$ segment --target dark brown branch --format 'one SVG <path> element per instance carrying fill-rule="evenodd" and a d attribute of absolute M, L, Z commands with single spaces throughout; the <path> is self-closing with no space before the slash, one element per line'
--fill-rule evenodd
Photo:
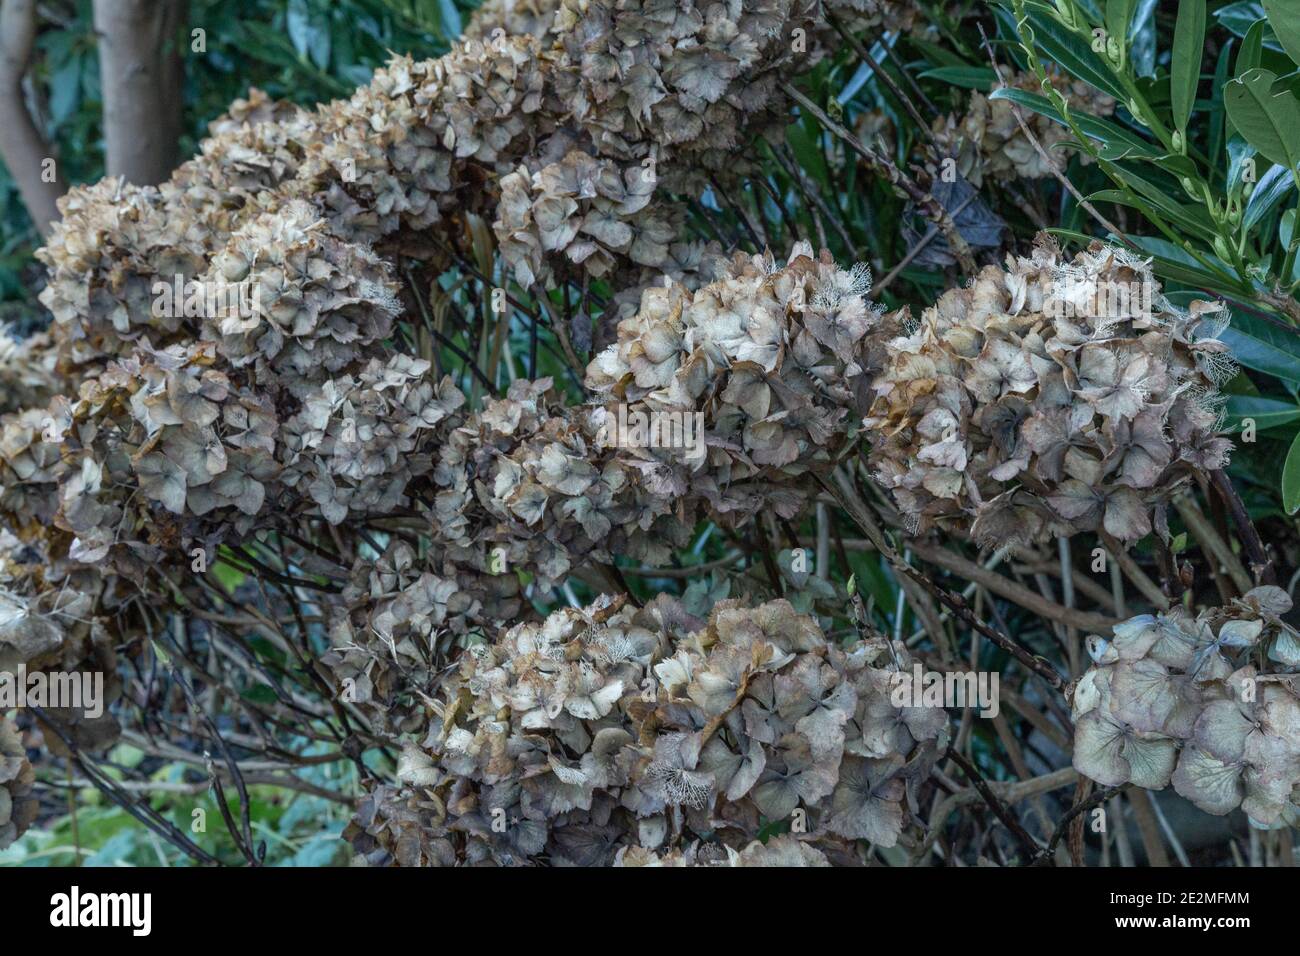
<path fill-rule="evenodd" d="M 1121 785 L 1100 790 L 1087 799 L 1073 806 L 1059 822 L 1047 846 L 1041 850 L 1031 866 L 1044 866 L 1050 864 L 1057 847 L 1068 832 L 1071 822 L 1078 816 L 1100 805 L 1123 788 Z"/>
<path fill-rule="evenodd" d="M 884 537 L 883 533 L 870 514 L 846 475 L 837 472 L 834 484 L 819 476 L 821 484 L 841 505 L 895 570 L 917 584 L 950 610 L 964 623 L 986 637 L 1005 650 L 1028 670 L 1038 675 L 1051 687 L 1059 691 L 1065 685 L 1060 675 L 1048 661 L 1026 649 L 1010 637 L 986 624 L 975 615 L 961 595 L 952 593 L 919 572 L 900 557 Z"/>
<path fill-rule="evenodd" d="M 1258 532 L 1250 518 L 1243 502 L 1227 474 L 1221 468 L 1210 472 L 1211 484 L 1223 501 L 1228 510 L 1257 582 L 1264 584 L 1276 584 L 1275 570 Z"/>
<path fill-rule="evenodd" d="M 1027 859 L 1034 859 L 1040 851 L 1040 847 L 1024 829 L 1014 815 L 1006 808 L 989 787 L 976 768 L 951 746 L 947 749 L 946 756 L 959 766 L 983 799 L 993 812 L 1012 834 L 1020 845 Z"/>
<path fill-rule="evenodd" d="M 41 723 L 42 728 L 53 731 L 72 755 L 73 760 L 85 776 L 113 803 L 136 819 L 147 828 L 199 862 L 212 865 L 221 865 L 221 861 L 209 854 L 194 843 L 172 823 L 156 813 L 145 800 L 129 798 L 112 778 L 101 772 L 93 759 L 81 753 L 72 737 L 66 733 L 39 707 L 28 707 Z"/>

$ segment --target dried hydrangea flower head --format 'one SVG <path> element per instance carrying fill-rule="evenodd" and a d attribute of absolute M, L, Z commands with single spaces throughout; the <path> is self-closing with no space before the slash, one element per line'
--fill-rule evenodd
<path fill-rule="evenodd" d="M 942 708 L 894 706 L 890 693 L 893 658 L 882 639 L 842 648 L 828 643 L 815 621 L 780 600 L 749 608 L 733 601 L 716 605 L 707 622 L 694 619 L 671 599 L 660 598 L 641 610 L 623 606 L 623 599 L 602 598 L 586 608 L 565 608 L 536 623 L 521 623 L 463 655 L 459 672 L 448 676 L 426 739 L 405 751 L 399 775 L 404 789 L 377 792 L 366 799 L 349 835 L 359 852 L 373 862 L 526 864 L 540 859 L 584 865 L 609 864 L 625 850 L 634 857 L 682 850 L 698 839 L 713 844 L 712 855 L 749 846 L 765 822 L 804 814 L 819 847 L 841 849 L 859 839 L 894 846 L 908 818 L 908 806 L 946 734 L 947 718 Z"/>
<path fill-rule="evenodd" d="M 336 238 L 365 246 L 400 230 L 416 234 L 439 225 L 454 246 L 461 217 L 472 212 L 495 224 L 508 263 L 521 279 L 549 277 L 556 262 L 602 274 L 614 265 L 665 268 L 677 211 L 649 200 L 658 183 L 674 189 L 701 182 L 702 169 L 729 175 L 738 145 L 783 128 L 789 111 L 778 80 L 814 65 L 824 52 L 824 31 L 814 9 L 802 3 L 685 5 L 666 16 L 654 5 L 569 1 L 538 4 L 534 16 L 503 9 L 485 10 L 468 37 L 437 61 L 396 57 L 350 98 L 307 111 L 253 93 L 212 126 L 200 153 L 160 187 L 136 188 L 115 180 L 73 190 L 62 204 L 64 216 L 41 255 L 53 273 L 44 297 L 78 362 L 126 350 L 144 334 L 155 348 L 172 343 L 184 323 L 146 308 L 155 281 L 200 276 L 237 231 L 294 201 L 312 202 Z M 795 52 L 794 30 L 802 30 L 806 49 Z M 874 16 L 880 5 L 867 3 L 861 12 Z"/>
<path fill-rule="evenodd" d="M 992 99 L 976 90 L 971 95 L 966 113 L 960 117 L 950 114 L 938 117 L 931 124 L 940 156 L 955 160 L 957 171 L 977 189 L 987 180 L 1002 183 L 1018 179 L 1042 179 L 1052 175 L 1052 168 L 1017 122 L 1014 103 L 1005 99 Z M 1051 73 L 1051 84 L 1065 99 L 1070 109 L 1085 115 L 1103 117 L 1113 114 L 1116 101 L 1086 83 Z M 1072 138 L 1069 128 L 1036 112 L 1019 108 L 1023 119 L 1048 156 L 1058 158 L 1060 145 Z M 1041 94 L 1041 87 L 1034 73 L 1008 71 L 1003 68 L 1005 88 Z M 1079 152 L 1083 163 L 1092 161 L 1086 153 Z"/>
<path fill-rule="evenodd" d="M 330 525 L 342 525 L 352 515 L 382 515 L 408 503 L 408 483 L 432 468 L 432 450 L 461 419 L 465 398 L 448 376 L 435 383 L 427 360 L 396 353 L 384 361 L 374 357 L 355 375 L 345 375 L 325 382 L 284 425 L 278 436 L 284 444 L 282 482 L 292 489 L 297 500 L 309 501 Z"/>
<path fill-rule="evenodd" d="M 466 598 L 455 581 L 422 569 L 411 547 L 399 539 L 375 561 L 365 560 L 365 571 L 359 566 L 351 584 L 330 608 L 330 649 L 320 659 L 330 669 L 348 701 L 367 715 L 373 733 L 396 740 L 399 734 L 417 731 L 426 723 L 438 671 L 445 666 L 442 640 L 452 615 L 464 615 Z"/>
<path fill-rule="evenodd" d="M 209 124 L 210 137 L 202 142 L 199 155 L 181 165 L 169 180 L 156 187 L 138 187 L 114 178 L 74 188 L 60 200 L 61 219 L 53 224 L 52 235 L 36 256 L 49 268 L 49 281 L 40 298 L 54 316 L 53 336 L 71 363 L 99 367 L 104 357 L 128 353 L 141 342 L 158 347 L 199 335 L 199 318 L 180 309 L 157 309 L 155 286 L 196 280 L 242 222 L 260 208 L 279 205 L 277 188 L 295 176 L 319 128 L 312 114 L 294 105 L 270 102 L 264 93 L 253 89 L 247 100 L 236 100 L 226 115 Z"/>
<path fill-rule="evenodd" d="M 840 270 L 825 251 L 816 259 L 807 243 L 797 244 L 783 267 L 770 256 L 737 255 L 722 278 L 693 292 L 677 283 L 645 289 L 638 312 L 619 323 L 616 342 L 597 356 L 587 369 L 586 385 L 605 405 L 596 419 L 604 445 L 617 447 L 619 455 L 634 465 L 646 486 L 665 498 L 701 497 L 716 514 L 748 514 L 767 506 L 789 515 L 800 501 L 786 486 L 809 471 L 826 468 L 849 439 L 865 403 L 872 370 L 883 358 L 883 341 L 898 331 L 897 316 L 886 317 L 867 298 L 871 273 L 863 266 Z"/>
<path fill-rule="evenodd" d="M 17 726 L 0 713 L 0 851 L 6 848 L 23 833 L 34 820 L 38 811 L 38 802 L 32 791 L 35 778 L 34 770 L 29 762 Z"/>
<path fill-rule="evenodd" d="M 220 352 L 235 368 L 263 362 L 255 377 L 259 382 L 277 382 L 301 398 L 315 394 L 324 381 L 353 366 L 389 336 L 400 307 L 388 264 L 367 247 L 334 239 L 314 206 L 296 199 L 241 226 L 213 259 L 210 269 L 198 279 L 206 289 L 213 289 L 218 308 L 204 314 L 201 336 L 217 342 Z"/>
<path fill-rule="evenodd" d="M 58 392 L 59 380 L 56 371 L 57 354 L 47 333 L 38 333 L 25 338 L 14 338 L 4 329 L 0 327 L 0 415 L 46 404 Z"/>
<path fill-rule="evenodd" d="M 1068 260 L 1050 238 L 1041 235 L 1029 257 L 1008 256 L 1006 269 L 988 266 L 966 287 L 947 291 L 923 316 L 913 332 L 889 341 L 886 368 L 876 379 L 877 398 L 865 423 L 871 433 L 873 469 L 916 531 L 954 519 L 973 523 L 974 536 L 981 543 L 1039 539 L 1101 529 L 1123 542 L 1139 540 L 1152 529 L 1152 512 L 1191 474 L 1224 466 L 1231 444 L 1217 435 L 1222 407 L 1215 390 L 1234 372 L 1227 346 L 1214 337 L 1222 329 L 1213 306 L 1198 302 L 1185 314 L 1164 300 L 1146 263 L 1099 242 Z"/>
<path fill-rule="evenodd" d="M 1258 662 L 1294 662 L 1298 634 L 1280 618 L 1291 608 L 1291 599 L 1278 587 L 1261 585 L 1227 607 L 1204 611 L 1194 618 L 1186 612 L 1132 618 L 1115 627 L 1113 641 L 1090 637 L 1089 650 L 1096 664 L 1073 687 L 1074 765 L 1080 772 L 1106 786 L 1132 783 L 1156 791 L 1169 785 L 1205 812 L 1222 816 L 1240 807 L 1258 828 L 1300 825 L 1300 684 L 1295 674 L 1262 671 Z"/>
<path fill-rule="evenodd" d="M 523 35 L 543 39 L 550 33 L 556 12 L 561 7 L 561 0 L 488 0 L 474 10 L 461 35 L 463 39 L 476 39 L 487 42 L 500 35 Z"/>
<path fill-rule="evenodd" d="M 83 707 L 55 706 L 53 700 L 44 707 L 44 714 L 60 732 L 70 738 L 79 750 L 98 753 L 115 744 L 122 728 L 107 708 L 122 695 L 122 683 L 116 672 L 115 636 L 109 632 L 106 619 L 95 616 L 98 594 L 80 590 L 70 580 L 67 585 L 32 594 L 0 587 L 0 673 L 17 680 L 34 674 L 89 675 L 93 684 L 102 677 L 99 689 L 103 697 L 97 701 L 82 697 Z M 46 733 L 47 746 L 56 753 L 67 756 L 67 748 L 55 733 Z"/>
<path fill-rule="evenodd" d="M 641 559 L 663 558 L 672 542 L 682 542 L 687 530 L 670 519 L 671 503 L 645 487 L 635 469 L 611 451 L 598 448 L 590 418 L 583 410 L 561 406 L 549 379 L 513 382 L 504 398 L 491 400 L 443 443 L 433 477 L 437 488 L 433 503 L 432 535 L 458 564 L 488 573 L 501 573 L 491 565 L 528 568 L 546 588 L 561 582 L 573 567 L 589 560 L 611 561 L 614 553 Z"/>
<path fill-rule="evenodd" d="M 598 158 L 574 149 L 561 160 L 531 174 L 525 165 L 501 179 L 501 195 L 494 227 L 504 259 L 512 264 L 516 281 L 526 289 L 538 281 L 553 285 L 555 267 L 580 267 L 593 278 L 609 276 L 615 269 L 633 267 L 658 270 L 670 264 L 670 248 L 680 231 L 681 212 L 674 206 L 651 202 L 658 182 L 654 166 L 623 166 L 613 160 Z"/>

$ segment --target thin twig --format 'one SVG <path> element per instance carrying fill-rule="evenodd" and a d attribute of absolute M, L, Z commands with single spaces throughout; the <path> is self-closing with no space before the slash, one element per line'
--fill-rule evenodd
<path fill-rule="evenodd" d="M 1253 582 L 1231 548 L 1200 509 L 1191 493 L 1187 492 L 1174 498 L 1174 505 L 1183 521 L 1197 540 L 1208 553 L 1211 561 L 1216 562 L 1212 569 L 1217 572 L 1220 567 L 1228 574 L 1234 584 L 1243 595 L 1253 587 Z"/>
<path fill-rule="evenodd" d="M 1046 848 L 1042 850 L 1032 865 L 1042 866 L 1051 861 L 1057 847 L 1068 831 L 1070 825 L 1077 816 L 1099 806 L 1112 796 L 1120 791 L 1122 787 L 1109 787 L 1097 791 L 1086 799 L 1074 805 L 1059 822 Z"/>
<path fill-rule="evenodd" d="M 41 707 L 29 706 L 29 710 L 40 720 L 43 727 L 52 730 L 72 755 L 74 761 L 83 774 L 116 805 L 136 819 L 147 828 L 165 839 L 183 852 L 200 862 L 212 865 L 220 865 L 221 861 L 198 846 L 173 824 L 155 812 L 147 802 L 127 798 L 117 782 L 99 770 L 92 758 L 80 752 L 73 738 L 54 722 Z"/>
<path fill-rule="evenodd" d="M 1005 650 L 1028 670 L 1038 675 L 1053 689 L 1060 690 L 1064 683 L 1060 675 L 1048 661 L 1031 652 L 1009 636 L 989 626 L 975 616 L 963 598 L 938 585 L 903 561 L 886 539 L 854 487 L 851 480 L 841 467 L 834 472 L 834 485 L 818 475 L 818 480 L 836 498 L 894 569 L 913 581 L 948 608 L 966 625 L 975 629 Z"/>
<path fill-rule="evenodd" d="M 1028 859 L 1033 859 L 1040 849 L 1039 845 L 991 790 L 976 768 L 953 747 L 949 747 L 946 752 L 946 756 L 960 767 L 989 807 L 1014 836 Z"/>
<path fill-rule="evenodd" d="M 966 274 L 975 274 L 977 268 L 969 245 L 959 232 L 951 216 L 932 194 L 923 189 L 887 157 L 864 144 L 844 127 L 830 118 L 826 113 L 790 83 L 784 82 L 781 88 L 811 114 L 831 133 L 842 140 L 870 166 L 905 194 L 922 212 L 924 216 L 942 230 L 951 250 Z"/>
<path fill-rule="evenodd" d="M 1021 107 L 1013 101 L 1009 101 L 1013 116 L 1021 130 L 1059 183 L 1068 190 L 1082 208 L 1105 229 L 1131 248 L 1134 246 L 1124 232 L 1104 217 L 1061 171 L 1056 159 L 1048 153 L 1025 120 Z M 997 61 L 982 24 L 977 24 L 982 38 L 982 42 L 1000 84 L 1003 89 L 1008 86 Z"/>
<path fill-rule="evenodd" d="M 1117 620 L 1100 614 L 1067 607 L 1047 599 L 1021 584 L 988 569 L 944 547 L 926 542 L 913 542 L 911 546 L 917 558 L 939 566 L 959 576 L 988 588 L 992 592 L 1025 608 L 1042 617 L 1079 630 L 1108 635 Z"/>

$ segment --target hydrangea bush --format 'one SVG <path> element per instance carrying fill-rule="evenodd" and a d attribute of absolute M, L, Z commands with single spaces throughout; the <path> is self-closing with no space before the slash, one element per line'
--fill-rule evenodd
<path fill-rule="evenodd" d="M 440 59 L 397 55 L 349 97 L 309 109 L 252 90 L 210 126 L 197 154 L 156 187 L 110 178 L 71 190 L 42 251 L 49 331 L 0 343 L 0 672 L 106 674 L 103 715 L 52 705 L 0 723 L 0 849 L 37 820 L 41 757 L 64 758 L 99 787 L 118 744 L 208 755 L 210 780 L 244 789 L 240 763 L 270 753 L 270 784 L 294 789 L 304 741 L 328 746 L 353 776 L 349 852 L 367 865 L 806 866 L 918 863 L 1083 864 L 1112 844 L 1084 849 L 1078 806 L 1177 798 L 1288 841 L 1300 794 L 1300 642 L 1279 573 L 1300 551 L 1262 539 L 1228 472 L 1233 399 L 1264 397 L 1237 364 L 1220 287 L 1187 277 L 1201 254 L 1035 222 L 1058 178 L 1110 175 L 1123 154 L 1115 89 L 1020 48 L 998 91 L 977 89 L 910 130 L 899 119 L 923 93 L 898 57 L 867 71 L 888 109 L 845 118 L 846 97 L 816 97 L 864 36 L 931 49 L 942 31 L 922 5 L 871 0 L 491 1 Z M 911 247 L 892 261 L 861 255 L 808 171 L 821 163 L 843 182 L 870 175 Z M 979 702 L 950 688 L 978 675 L 1002 680 L 1003 698 Z M 1023 197 L 1031 227 L 1009 226 L 984 200 Z M 259 851 L 232 825 L 233 852 L 256 864 Z M 1175 224 L 1206 215 L 1155 203 Z"/>

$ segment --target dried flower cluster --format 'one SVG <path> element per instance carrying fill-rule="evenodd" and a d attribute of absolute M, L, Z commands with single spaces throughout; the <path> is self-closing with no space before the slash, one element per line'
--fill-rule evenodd
<path fill-rule="evenodd" d="M 1069 261 L 1049 238 L 1041 237 L 1030 257 L 1009 256 L 1005 270 L 987 266 L 968 287 L 948 291 L 923 315 L 914 332 L 889 341 L 887 365 L 874 386 L 878 396 L 865 423 L 874 434 L 871 461 L 881 483 L 891 491 L 903 515 L 921 529 L 952 519 L 973 520 L 976 540 L 999 543 L 1100 530 L 1128 543 L 1148 534 L 1164 512 L 1154 511 L 1191 472 L 1222 467 L 1231 444 L 1217 434 L 1221 407 L 1214 390 L 1233 373 L 1227 347 L 1213 337 L 1222 326 L 1202 319 L 1213 307 L 1199 302 L 1185 315 L 1164 301 L 1146 264 L 1099 242 Z"/>
<path fill-rule="evenodd" d="M 963 117 L 949 114 L 934 119 L 932 129 L 937 149 L 941 156 L 955 160 L 957 172 L 977 189 L 986 181 L 1007 182 L 1016 179 L 1040 179 L 1052 176 L 1052 166 L 1025 134 L 1015 115 L 1016 108 L 1010 100 L 990 98 L 975 90 Z M 1064 98 L 1070 110 L 1087 116 L 1106 117 L 1113 113 L 1116 101 L 1087 84 L 1049 73 L 1052 85 Z M 1069 129 L 1050 118 L 1021 107 L 1021 117 L 1048 156 L 1059 163 L 1060 145 L 1071 138 Z M 1003 69 L 1004 87 L 1042 95 L 1038 78 L 1031 72 L 1010 73 Z M 1091 161 L 1086 153 L 1080 153 L 1083 162 Z"/>
<path fill-rule="evenodd" d="M 853 858 L 851 842 L 862 838 L 887 847 L 897 842 L 918 789 L 946 735 L 947 718 L 942 708 L 895 708 L 889 694 L 894 657 L 882 638 L 843 648 L 828 643 L 814 619 L 797 614 L 785 600 L 748 608 L 733 600 L 718 603 L 705 624 L 665 597 L 635 611 L 618 599 L 603 598 L 586 608 L 556 611 L 543 622 L 517 624 L 492 643 L 472 647 L 440 690 L 436 719 L 421 744 L 406 749 L 398 772 L 403 789 L 382 788 L 366 799 L 350 837 L 371 863 L 392 859 L 402 865 L 551 862 L 585 865 L 655 861 L 663 851 L 673 860 L 696 859 L 695 841 L 709 842 L 720 859 L 753 843 L 764 824 L 798 820 L 793 828 L 842 861 Z M 771 854 L 816 860 L 814 847 L 780 843 Z"/>
<path fill-rule="evenodd" d="M 342 524 L 348 516 L 385 515 L 407 502 L 407 483 L 432 468 L 429 437 L 446 433 L 466 399 L 447 377 L 435 384 L 426 361 L 397 353 L 385 362 L 373 358 L 356 376 L 346 375 L 326 382 L 317 393 L 306 399 L 300 412 L 286 421 L 279 436 L 286 446 L 285 468 L 280 478 L 299 501 L 311 501 L 330 525 Z"/>
<path fill-rule="evenodd" d="M 55 369 L 56 355 L 48 335 L 41 332 L 24 339 L 14 339 L 0 328 L 0 415 L 46 404 L 58 391 L 58 381 Z"/>
<path fill-rule="evenodd" d="M 86 380 L 75 403 L 58 396 L 46 412 L 26 412 L 7 421 L 0 436 L 0 475 L 4 489 L 0 500 L 29 540 L 48 540 L 60 531 L 69 533 L 66 556 L 87 564 L 120 557 L 119 571 L 139 561 L 156 561 L 159 547 L 179 547 L 181 530 L 169 516 L 206 516 L 215 509 L 225 509 L 220 519 L 246 525 L 265 499 L 264 483 L 278 470 L 271 456 L 277 419 L 268 401 L 235 386 L 213 366 L 215 358 L 212 342 L 187 347 L 178 345 L 156 352 L 142 350 L 108 365 L 100 376 Z M 197 521 L 191 531 L 202 540 L 208 531 Z"/>
<path fill-rule="evenodd" d="M 35 778 L 33 769 L 27 758 L 19 732 L 13 722 L 0 715 L 0 850 L 4 849 L 23 833 L 35 818 L 37 811 L 37 802 L 31 791 Z"/>
<path fill-rule="evenodd" d="M 370 248 L 331 237 L 314 207 L 297 199 L 240 227 L 231 237 L 199 281 L 221 290 L 234 283 L 245 283 L 244 309 L 230 308 L 225 315 L 205 316 L 201 338 L 217 342 L 221 356 L 236 369 L 251 365 L 255 382 L 278 382 L 302 400 L 314 394 L 329 378 L 355 366 L 392 332 L 392 321 L 400 311 L 396 286 L 390 276 L 390 267 Z"/>
<path fill-rule="evenodd" d="M 669 498 L 702 497 L 715 515 L 747 515 L 766 507 L 790 517 L 801 502 L 791 486 L 800 475 L 829 466 L 855 430 L 857 418 L 866 407 L 873 371 L 883 359 L 883 342 L 898 329 L 896 316 L 886 316 L 866 298 L 871 277 L 867 268 L 839 269 L 826 252 L 816 259 L 807 243 L 796 244 L 783 268 L 770 257 L 738 254 L 722 278 L 693 292 L 678 283 L 644 290 L 639 311 L 619 323 L 616 340 L 588 366 L 586 385 L 606 405 L 595 419 L 613 437 L 631 418 L 689 424 L 698 413 L 703 423 L 702 446 L 626 447 L 621 450 L 653 493 Z"/>
<path fill-rule="evenodd" d="M 536 28 L 543 16 L 505 19 L 527 33 L 498 31 L 488 10 L 468 38 L 439 60 L 418 62 L 399 56 L 349 99 L 307 111 L 252 95 L 213 125 L 201 152 L 158 188 L 137 188 L 113 179 L 73 190 L 63 202 L 63 219 L 41 256 L 52 272 L 42 299 L 54 314 L 66 351 L 78 363 L 129 350 L 144 335 L 155 348 L 199 335 L 199 323 L 151 310 L 154 282 L 201 277 L 230 281 L 253 268 L 269 300 L 257 326 L 218 330 L 236 356 L 249 357 L 253 338 L 273 350 L 287 329 L 296 340 L 280 364 L 297 368 L 316 343 L 328 342 L 326 368 L 385 322 L 387 279 L 364 248 L 394 236 L 433 231 L 454 247 L 467 213 L 494 223 L 506 262 L 525 286 L 565 262 L 602 276 L 617 265 L 673 272 L 699 259 L 687 250 L 672 254 L 675 211 L 650 199 L 661 179 L 674 189 L 708 169 L 727 175 L 736 146 L 784 124 L 788 110 L 777 79 L 815 64 L 822 51 L 817 6 L 787 0 L 761 5 L 660 6 L 567 0 L 556 5 L 544 36 Z M 442 254 L 426 235 L 403 251 L 424 259 Z M 254 253 L 281 245 L 289 260 L 263 263 Z M 360 264 L 356 287 L 340 285 L 339 270 Z M 323 258 L 331 274 L 299 272 Z M 801 30 L 809 48 L 796 53 L 793 31 Z M 379 306 L 362 318 L 365 301 Z"/>
<path fill-rule="evenodd" d="M 1295 674 L 1265 672 L 1260 665 L 1269 659 L 1294 665 L 1300 645 L 1295 630 L 1280 619 L 1293 603 L 1280 588 L 1261 585 L 1226 607 L 1204 611 L 1194 618 L 1186 612 L 1134 617 L 1115 627 L 1113 641 L 1090 638 L 1090 651 L 1096 664 L 1079 681 L 1072 694 L 1075 728 L 1074 767 L 1105 786 L 1132 783 L 1155 791 L 1172 784 L 1177 792 L 1208 813 L 1222 815 L 1241 807 L 1256 827 L 1267 828 L 1300 824 L 1300 687 Z"/>
<path fill-rule="evenodd" d="M 791 515 L 801 502 L 796 481 L 811 469 L 825 467 L 844 441 L 871 357 L 867 352 L 885 321 L 863 297 L 868 283 L 863 273 L 843 271 L 801 247 L 780 270 L 770 258 L 739 256 L 721 279 L 693 294 L 679 284 L 645 291 L 641 310 L 620 326 L 620 341 L 591 364 L 587 382 L 607 404 L 583 410 L 559 405 L 549 380 L 514 382 L 505 398 L 489 400 L 480 413 L 450 418 L 436 430 L 436 462 L 413 493 L 417 509 L 427 507 L 429 546 L 421 562 L 403 545 L 383 556 L 378 567 L 357 566 L 349 596 L 350 613 L 335 619 L 330 663 L 341 677 L 355 681 L 359 703 L 374 706 L 381 726 L 397 726 L 419 711 L 411 686 L 428 694 L 436 660 L 432 640 L 438 627 L 460 634 L 512 622 L 521 607 L 514 569 L 524 569 L 546 589 L 562 582 L 576 567 L 625 555 L 651 563 L 664 563 L 701 514 L 734 519 L 770 506 Z M 696 457 L 688 447 L 645 447 L 620 440 L 616 398 L 624 402 L 623 416 L 664 412 L 703 417 Z M 301 488 L 306 482 L 287 469 L 280 481 Z M 460 397 L 452 390 L 442 404 L 453 411 Z M 323 509 L 328 503 L 313 484 L 306 485 Z M 361 432 L 378 432 L 380 425 L 359 422 Z M 322 485 L 332 493 L 336 485 L 322 472 Z M 291 419 L 284 429 L 292 437 L 300 427 Z M 370 502 L 373 514 L 392 502 Z"/>
<path fill-rule="evenodd" d="M 118 721 L 107 708 L 122 694 L 113 636 L 95 612 L 96 596 L 80 589 L 70 581 L 63 587 L 32 596 L 6 588 L 0 590 L 0 672 L 19 680 L 22 674 L 103 674 L 103 712 L 91 717 L 82 709 L 49 706 L 43 712 L 59 733 L 46 733 L 47 745 L 56 753 L 66 755 L 67 749 L 59 735 L 66 736 L 79 751 L 100 752 L 115 742 L 121 730 Z M 83 572 L 76 577 L 88 581 L 94 577 Z M 0 754 L 3 754 L 3 738 L 0 730 Z"/>
<path fill-rule="evenodd" d="M 535 254 L 586 265 L 597 275 L 625 265 L 632 270 L 622 301 L 649 275 L 667 274 L 696 285 L 721 271 L 717 253 L 673 243 L 673 212 L 650 198 L 659 179 L 725 171 L 735 145 L 785 120 L 778 78 L 819 58 L 817 9 L 800 4 L 660 7 L 570 1 L 556 5 L 545 37 L 490 32 L 490 40 L 467 39 L 439 61 L 396 59 L 350 98 L 309 112 L 252 94 L 214 124 L 201 152 L 159 187 L 138 188 L 112 179 L 70 192 L 43 258 L 52 273 L 42 299 L 56 318 L 53 333 L 66 376 L 52 405 L 11 415 L 0 439 L 0 500 L 11 524 L 29 540 L 46 540 L 52 526 L 71 535 L 68 555 L 87 562 L 125 554 L 129 563 L 157 561 L 163 547 L 180 556 L 313 511 L 337 525 L 347 513 L 392 508 L 442 437 L 424 434 L 458 402 L 446 388 L 418 382 L 410 362 L 388 359 L 385 344 L 400 306 L 392 250 L 439 265 L 474 214 L 496 223 L 505 261 L 525 284 L 549 269 Z M 178 294 L 160 309 L 159 289 L 192 285 L 207 290 L 245 289 L 253 307 L 215 315 Z M 535 530 L 538 482 L 512 488 L 512 473 L 493 483 L 514 499 L 511 519 Z M 806 384 L 795 391 L 786 418 L 820 442 L 832 420 L 811 410 Z M 570 506 L 588 539 L 602 531 L 611 503 L 603 491 Z M 773 445 L 758 457 L 788 458 L 791 442 L 771 420 L 747 429 L 747 446 Z M 466 501 L 472 486 L 449 456 L 442 486 Z M 638 490 L 625 510 L 643 533 L 651 526 Z M 796 28 L 814 45 L 796 54 Z M 543 462 L 542 447 L 521 453 Z M 537 562 L 560 573 L 562 560 Z"/>
<path fill-rule="evenodd" d="M 462 31 L 462 39 L 475 39 L 486 42 L 492 39 L 497 30 L 507 35 L 531 36 L 540 40 L 546 37 L 551 31 L 557 10 L 562 6 L 560 0 L 488 0 L 477 7 Z"/>

